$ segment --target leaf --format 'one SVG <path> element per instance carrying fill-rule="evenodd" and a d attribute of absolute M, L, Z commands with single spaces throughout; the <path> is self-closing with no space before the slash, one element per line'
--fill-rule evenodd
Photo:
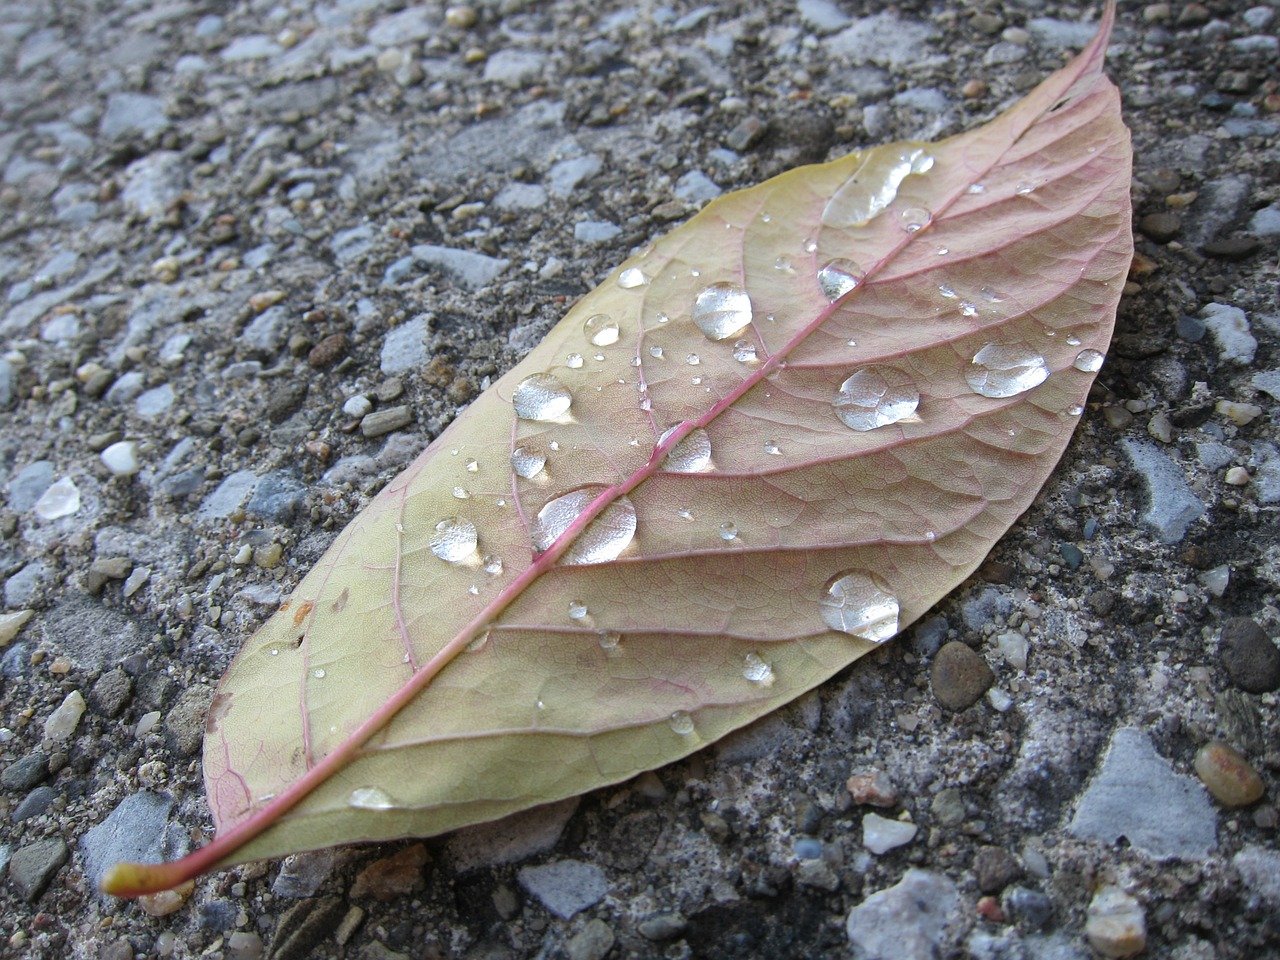
<path fill-rule="evenodd" d="M 103 887 L 124 896 L 161 888 L 216 866 L 351 841 L 435 834 L 606 785 L 680 758 L 809 690 L 916 619 L 969 574 L 1029 504 L 1066 446 L 1106 349 L 1131 254 L 1128 135 L 1101 64 L 1114 13 L 1110 5 L 1096 38 L 1078 58 L 989 125 L 938 144 L 894 143 L 795 171 L 726 197 L 627 262 L 584 298 L 527 358 L 479 399 L 345 530 L 292 596 L 247 644 L 226 675 L 209 713 L 204 768 L 218 839 L 184 860 L 163 866 L 117 865 Z"/>

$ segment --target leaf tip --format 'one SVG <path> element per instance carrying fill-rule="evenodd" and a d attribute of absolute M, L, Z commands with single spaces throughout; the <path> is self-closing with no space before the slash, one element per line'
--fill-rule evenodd
<path fill-rule="evenodd" d="M 100 880 L 99 887 L 103 893 L 120 898 L 133 898 L 172 889 L 190 878 L 178 868 L 182 861 L 166 863 L 152 864 L 126 862 L 116 863 L 107 869 Z"/>

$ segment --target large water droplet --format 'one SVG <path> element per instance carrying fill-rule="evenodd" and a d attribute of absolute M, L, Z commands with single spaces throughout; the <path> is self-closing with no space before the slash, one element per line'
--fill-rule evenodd
<path fill-rule="evenodd" d="M 465 469 L 469 472 L 475 473 L 480 471 L 480 466 L 477 460 L 473 459 L 468 459 L 465 463 Z"/>
<path fill-rule="evenodd" d="M 775 440 L 765 440 L 763 449 L 765 453 L 772 456 L 780 456 L 782 452 L 780 447 Z"/>
<path fill-rule="evenodd" d="M 958 295 L 954 288 L 948 284 L 939 284 L 938 290 L 941 296 L 950 299 L 956 299 Z"/>
<path fill-rule="evenodd" d="M 896 198 L 900 185 L 908 175 L 926 173 L 934 164 L 933 157 L 923 149 L 895 143 L 865 151 L 865 158 L 850 178 L 831 196 L 822 213 L 822 224 L 836 228 L 863 226 L 886 209 Z"/>
<path fill-rule="evenodd" d="M 852 429 L 864 432 L 905 420 L 914 415 L 919 403 L 919 391 L 905 372 L 893 367 L 866 367 L 857 371 L 844 381 L 834 402 L 835 411 L 843 423 Z"/>
<path fill-rule="evenodd" d="M 668 472 L 683 473 L 696 473 L 709 469 L 712 465 L 712 446 L 708 435 L 704 429 L 695 428 L 669 451 L 662 467 Z M 661 435 L 659 442 L 664 442 L 677 430 L 679 425 L 673 425 Z"/>
<path fill-rule="evenodd" d="M 834 575 L 826 584 L 820 602 L 820 610 L 823 621 L 832 629 L 878 643 L 888 640 L 898 631 L 899 603 L 879 577 L 864 572 L 851 570 Z"/>
<path fill-rule="evenodd" d="M 745 657 L 742 671 L 744 678 L 751 682 L 770 687 L 776 679 L 771 665 L 754 653 L 748 653 Z"/>
<path fill-rule="evenodd" d="M 447 562 L 456 563 L 468 558 L 475 550 L 478 542 L 476 528 L 470 521 L 456 516 L 443 519 L 435 525 L 435 532 L 429 540 L 430 549 L 437 557 Z"/>
<path fill-rule="evenodd" d="M 966 373 L 966 380 L 973 391 L 985 397 L 996 399 L 1011 397 L 1027 391 L 1044 382 L 1049 377 L 1049 371 L 1045 358 L 1034 350 L 1022 344 L 988 344 L 974 355 L 971 366 Z"/>
<path fill-rule="evenodd" d="M 1104 354 L 1096 350 L 1087 349 L 1080 352 L 1073 363 L 1075 369 L 1085 372 L 1096 372 L 1101 369 L 1105 358 Z"/>
<path fill-rule="evenodd" d="M 749 296 L 741 286 L 727 282 L 718 282 L 710 285 L 697 295 L 692 313 L 693 321 L 707 338 L 718 341 L 734 336 L 752 322 L 752 306 Z"/>
<path fill-rule="evenodd" d="M 911 207 L 904 211 L 899 218 L 903 230 L 910 234 L 914 234 L 930 224 L 933 216 L 929 210 L 919 207 Z"/>
<path fill-rule="evenodd" d="M 686 711 L 677 711 L 672 713 L 668 719 L 668 723 L 671 729 L 676 733 L 682 736 L 686 736 L 695 732 L 695 725 L 691 716 Z"/>
<path fill-rule="evenodd" d="M 757 361 L 757 350 L 754 342 L 747 339 L 740 339 L 735 342 L 733 349 L 733 358 L 739 362 L 748 363 Z"/>
<path fill-rule="evenodd" d="M 545 452 L 534 446 L 519 446 L 514 449 L 509 457 L 513 471 L 519 476 L 525 479 L 532 479 L 542 472 L 545 466 L 547 458 Z"/>
<path fill-rule="evenodd" d="M 699 355 L 695 353 L 689 353 L 686 358 L 686 363 L 689 365 L 699 365 L 701 361 Z"/>
<path fill-rule="evenodd" d="M 721 539 L 727 542 L 735 540 L 739 536 L 739 531 L 735 523 L 731 521 L 726 521 L 720 524 L 719 531 L 719 535 Z"/>
<path fill-rule="evenodd" d="M 834 302 L 856 288 L 862 281 L 863 273 L 859 265 L 853 261 L 845 258 L 837 258 L 829 261 L 819 270 L 817 277 L 820 289 L 827 299 Z"/>
<path fill-rule="evenodd" d="M 636 511 L 631 501 L 624 496 L 616 499 L 581 533 L 562 557 L 561 562 L 570 565 L 602 563 L 616 559 L 631 542 L 636 530 Z M 532 531 L 534 545 L 539 552 L 549 549 L 556 541 L 606 488 L 592 485 L 573 490 L 549 501 L 538 513 Z"/>
<path fill-rule="evenodd" d="M 504 569 L 504 564 L 500 557 L 493 555 L 486 555 L 481 562 L 485 573 L 494 576 L 502 574 Z"/>
<path fill-rule="evenodd" d="M 572 395 L 568 388 L 556 377 L 547 373 L 538 373 L 525 378 L 515 388 L 512 399 L 514 409 L 518 418 L 534 421 L 554 421 L 562 417 L 570 408 L 572 401 Z"/>
<path fill-rule="evenodd" d="M 656 359 L 662 359 L 664 356 L 664 347 L 657 345 L 649 346 L 649 352 L 650 356 Z"/>
<path fill-rule="evenodd" d="M 392 809 L 396 806 L 390 796 L 383 789 L 376 787 L 361 787 L 352 791 L 348 799 L 348 806 L 356 809 L 375 810 L 383 810 Z"/>
<path fill-rule="evenodd" d="M 571 620 L 583 620 L 588 614 L 588 608 L 581 600 L 570 600 L 568 606 L 568 614 Z"/>
<path fill-rule="evenodd" d="M 580 353 L 569 353 L 566 358 L 566 366 L 571 369 L 580 369 L 584 364 L 584 359 Z"/>
<path fill-rule="evenodd" d="M 650 282 L 650 278 L 638 268 L 633 267 L 622 270 L 617 279 L 618 286 L 624 289 L 634 289 L 645 285 Z"/>
<path fill-rule="evenodd" d="M 584 333 L 591 344 L 595 346 L 607 346 L 616 343 L 620 336 L 619 324 L 609 316 L 602 314 L 597 314 L 588 318 L 584 323 Z"/>

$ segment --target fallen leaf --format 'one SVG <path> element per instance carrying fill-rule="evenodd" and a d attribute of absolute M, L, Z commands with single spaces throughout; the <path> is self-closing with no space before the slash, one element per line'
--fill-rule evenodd
<path fill-rule="evenodd" d="M 1106 350 L 1130 259 L 1130 147 L 1115 88 L 1101 72 L 1114 9 L 1109 5 L 1097 37 L 1079 57 L 990 124 L 940 143 L 894 143 L 793 172 L 725 197 L 624 264 L 582 300 L 520 365 L 484 394 L 357 518 L 232 664 L 209 711 L 204 766 L 217 840 L 177 864 L 115 866 L 103 889 L 125 896 L 165 887 L 217 866 L 358 840 L 429 836 L 620 781 L 691 753 L 807 691 L 902 629 L 968 576 L 1035 496 L 1067 444 Z"/>

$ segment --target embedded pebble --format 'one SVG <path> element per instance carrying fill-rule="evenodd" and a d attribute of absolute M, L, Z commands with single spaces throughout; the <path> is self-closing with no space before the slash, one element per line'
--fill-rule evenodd
<path fill-rule="evenodd" d="M 170 797 L 144 790 L 127 795 L 102 822 L 86 832 L 80 840 L 86 878 L 96 886 L 110 865 L 124 861 L 152 863 L 175 859 L 186 854 L 189 845 L 186 832 L 180 824 L 168 820 L 174 804 Z"/>
<path fill-rule="evenodd" d="M 1232 859 L 1232 864 L 1239 873 L 1248 892 L 1254 898 L 1273 907 L 1280 907 L 1280 851 L 1253 844 L 1249 844 L 1243 847 Z"/>
<path fill-rule="evenodd" d="M 334 847 L 290 855 L 284 858 L 279 871 L 271 886 L 272 893 L 278 896 L 294 899 L 306 899 L 312 897 L 331 875 L 337 861 L 338 851 Z"/>
<path fill-rule="evenodd" d="M 1217 847 L 1217 818 L 1207 795 L 1193 779 L 1175 773 L 1168 761 L 1158 754 L 1146 733 L 1133 727 L 1122 727 L 1113 736 L 1101 768 L 1081 798 L 1067 830 L 1075 836 L 1111 846 L 1124 836 L 1131 846 L 1156 859 L 1177 858 L 1197 861 L 1206 857 Z"/>
<path fill-rule="evenodd" d="M 367 866 L 357 875 L 349 893 L 350 898 L 371 897 L 379 901 L 388 902 L 419 891 L 425 886 L 424 869 L 431 859 L 424 844 L 416 843 L 390 856 L 378 859 Z"/>
<path fill-rule="evenodd" d="M 408 405 L 399 405 L 374 412 L 365 416 L 361 422 L 361 433 L 366 438 L 373 438 L 393 432 L 411 424 L 414 420 L 413 410 Z"/>
<path fill-rule="evenodd" d="M 878 769 L 856 773 L 848 778 L 846 786 L 854 802 L 881 808 L 893 807 L 899 800 L 899 791 L 884 772 Z"/>
<path fill-rule="evenodd" d="M 977 703 L 994 682 L 994 674 L 983 657 L 960 641 L 952 641 L 943 646 L 934 658 L 930 676 L 934 696 L 945 709 L 960 712 Z"/>
<path fill-rule="evenodd" d="M 392 329 L 386 334 L 381 352 L 379 369 L 384 375 L 393 376 L 412 371 L 420 370 L 426 366 L 429 357 L 426 342 L 429 331 L 429 322 L 425 316 L 418 316 Z"/>
<path fill-rule="evenodd" d="M 33 610 L 28 609 L 5 612 L 0 612 L 0 648 L 7 646 L 17 635 L 21 628 L 35 615 Z"/>
<path fill-rule="evenodd" d="M 52 787 L 42 786 L 30 791 L 12 811 L 11 820 L 15 823 L 44 814 L 58 794 Z"/>
<path fill-rule="evenodd" d="M 22 898 L 32 902 L 43 893 L 57 872 L 69 859 L 69 849 L 61 837 L 36 841 L 20 848 L 12 854 L 8 864 L 8 881 Z"/>
<path fill-rule="evenodd" d="M 1176 543 L 1184 538 L 1189 527 L 1206 512 L 1206 506 L 1192 491 L 1181 468 L 1157 447 L 1148 442 L 1125 438 L 1119 443 L 1141 476 L 1147 491 L 1147 504 L 1143 514 L 1143 521 L 1154 529 L 1164 543 Z"/>
<path fill-rule="evenodd" d="M 109 445 L 101 452 L 100 457 L 105 466 L 113 475 L 125 477 L 135 475 L 142 467 L 138 459 L 138 444 L 134 441 L 119 441 Z"/>
<path fill-rule="evenodd" d="M 1227 485 L 1242 487 L 1248 485 L 1252 478 L 1247 469 L 1237 466 L 1229 468 L 1223 480 Z"/>
<path fill-rule="evenodd" d="M 1017 859 L 1006 850 L 1000 847 L 988 846 L 980 849 L 974 858 L 973 869 L 978 887 L 981 892 L 988 894 L 998 893 L 1022 875 L 1022 868 Z"/>
<path fill-rule="evenodd" d="M 1087 910 L 1085 930 L 1086 939 L 1097 952 L 1108 958 L 1123 958 L 1135 956 L 1145 950 L 1147 941 L 1145 913 L 1140 903 L 1133 897 L 1118 887 L 1107 885 L 1096 892 Z"/>
<path fill-rule="evenodd" d="M 615 224 L 604 221 L 582 221 L 575 224 L 574 229 L 574 240 L 585 243 L 602 243 L 613 239 L 621 233 L 621 228 Z"/>
<path fill-rule="evenodd" d="M 1257 623 L 1250 618 L 1241 617 L 1228 620 L 1222 627 L 1219 648 L 1224 666 L 1233 683 L 1240 689 L 1250 694 L 1262 694 L 1280 689 L 1280 649 Z"/>
<path fill-rule="evenodd" d="M 56 742 L 65 742 L 73 735 L 86 708 L 85 700 L 78 690 L 72 690 L 45 721 L 43 728 L 44 736 Z"/>
<path fill-rule="evenodd" d="M 8 503 L 11 510 L 20 514 L 32 509 L 54 481 L 55 472 L 53 462 L 45 460 L 40 460 L 29 464 L 21 469 L 8 483 Z"/>
<path fill-rule="evenodd" d="M 49 756 L 42 751 L 37 749 L 9 764 L 0 775 L 0 784 L 7 790 L 18 792 L 30 790 L 44 781 L 50 774 L 48 764 Z"/>
<path fill-rule="evenodd" d="M 1031 931 L 1043 929 L 1053 917 L 1053 900 L 1042 892 L 1018 886 L 1007 889 L 1002 899 L 1005 909 L 1019 927 Z"/>
<path fill-rule="evenodd" d="M 567 859 L 541 865 L 521 868 L 518 875 L 520 885 L 554 915 L 566 920 L 602 900 L 608 891 L 607 877 L 599 867 L 571 859 Z"/>
<path fill-rule="evenodd" d="M 602 919 L 592 918 L 565 943 L 565 952 L 568 960 L 602 960 L 608 954 L 615 944 L 615 935 L 611 927 Z"/>
<path fill-rule="evenodd" d="M 900 882 L 894 886 L 873 894 L 851 909 L 846 921 L 846 934 L 851 944 L 859 951 L 859 960 L 903 960 L 907 958 L 932 958 L 940 955 L 941 947 L 949 929 L 961 925 L 959 892 L 954 883 L 943 874 L 913 868 L 908 870 Z"/>
<path fill-rule="evenodd" d="M 1235 402 L 1226 400 L 1219 400 L 1215 406 L 1216 412 L 1224 416 L 1233 423 L 1242 426 L 1246 426 L 1262 414 L 1263 410 L 1259 405 Z"/>
<path fill-rule="evenodd" d="M 1195 771 L 1211 794 L 1224 806 L 1231 808 L 1249 806 L 1261 798 L 1265 790 L 1261 777 L 1244 756 L 1227 744 L 1217 741 L 1205 744 L 1197 751 L 1194 761 Z"/>
<path fill-rule="evenodd" d="M 878 857 L 891 850 L 909 843 L 915 838 L 919 828 L 913 823 L 890 819 L 869 812 L 862 817 L 863 837 L 863 846 Z"/>
<path fill-rule="evenodd" d="M 687 920 L 678 912 L 661 912 L 649 916 L 637 924 L 637 931 L 647 939 L 656 942 L 663 942 L 675 939 L 684 933 L 688 926 Z"/>
<path fill-rule="evenodd" d="M 342 410 L 345 415 L 355 418 L 362 418 L 373 410 L 373 405 L 369 398 L 361 394 L 358 394 L 347 399 L 343 405 Z"/>
<path fill-rule="evenodd" d="M 1257 348 L 1257 342 L 1250 330 L 1250 324 L 1244 311 L 1236 306 L 1219 303 L 1211 303 L 1202 308 L 1200 317 L 1213 335 L 1218 345 L 1220 358 L 1225 362 L 1252 364 Z"/>

